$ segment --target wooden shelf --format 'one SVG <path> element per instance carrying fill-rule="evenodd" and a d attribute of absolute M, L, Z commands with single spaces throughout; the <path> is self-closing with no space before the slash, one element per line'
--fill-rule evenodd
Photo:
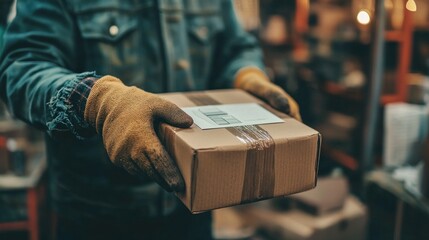
<path fill-rule="evenodd" d="M 392 30 L 385 32 L 385 40 L 388 41 L 400 42 L 404 41 L 404 35 L 402 31 Z"/>
<path fill-rule="evenodd" d="M 46 158 L 44 154 L 39 154 L 30 160 L 31 164 L 29 167 L 32 171 L 26 176 L 0 175 L 0 193 L 5 194 L 19 190 L 26 191 L 26 201 L 27 219 L 15 221 L 16 220 L 4 221 L 0 222 L 0 232 L 5 231 L 14 231 L 23 230 L 28 231 L 29 240 L 39 240 L 39 204 L 43 201 L 45 193 L 44 187 L 42 183 L 42 178 L 46 165 Z"/>
<path fill-rule="evenodd" d="M 388 95 L 384 95 L 381 97 L 381 101 L 382 105 L 385 105 L 391 103 L 399 102 L 403 101 L 401 97 L 395 94 L 390 94 Z"/>
<path fill-rule="evenodd" d="M 0 225 L 0 231 L 13 231 L 24 230 L 28 229 L 29 224 L 28 223 L 27 221 L 18 221 L 14 222 L 4 222 L 6 223 L 1 222 Z"/>
<path fill-rule="evenodd" d="M 360 92 L 352 91 L 346 89 L 340 85 L 338 84 L 329 82 L 325 84 L 324 89 L 325 92 L 330 95 L 341 97 L 345 99 L 353 100 L 355 101 L 359 101 L 363 100 L 363 96 Z M 391 103 L 399 102 L 404 101 L 404 97 L 398 94 L 386 94 L 382 96 L 381 97 L 380 102 L 383 106 L 384 105 Z"/>
<path fill-rule="evenodd" d="M 322 153 L 326 155 L 331 159 L 350 170 L 355 171 L 359 168 L 359 165 L 358 160 L 349 154 L 341 150 L 324 145 L 322 145 Z"/>
<path fill-rule="evenodd" d="M 412 48 L 413 22 L 413 18 L 412 13 L 404 8 L 404 17 L 401 29 L 399 30 L 390 30 L 385 32 L 385 41 L 395 41 L 399 43 L 398 50 L 398 61 L 396 77 L 396 86 L 395 93 L 390 95 L 386 95 L 382 96 L 381 101 L 382 104 L 397 102 L 401 102 L 406 101 L 407 95 L 407 86 L 408 84 L 407 75 L 410 69 L 411 54 Z"/>
<path fill-rule="evenodd" d="M 10 173 L 8 174 L 0 174 L 0 192 L 14 190 L 18 190 L 31 188 L 37 186 L 41 179 L 47 167 L 47 162 L 46 157 L 44 153 L 39 153 L 34 156 L 28 159 L 27 163 L 30 170 L 29 175 L 21 176 L 17 176 Z"/>
<path fill-rule="evenodd" d="M 353 90 L 351 90 L 347 89 L 340 85 L 332 82 L 327 82 L 324 87 L 324 91 L 329 94 L 334 96 L 338 96 L 344 98 L 352 100 L 359 101 L 363 99 L 362 95 L 360 92 Z"/>

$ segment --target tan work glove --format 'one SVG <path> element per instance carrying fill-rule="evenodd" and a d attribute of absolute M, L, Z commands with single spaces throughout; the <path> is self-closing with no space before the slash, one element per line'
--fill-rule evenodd
<path fill-rule="evenodd" d="M 170 157 L 159 140 L 154 129 L 154 121 L 161 121 L 177 127 L 185 128 L 190 127 L 193 123 L 193 119 L 174 104 L 155 95 L 144 91 L 135 87 L 127 87 L 117 78 L 110 76 L 104 76 L 95 83 L 91 90 L 86 103 L 84 115 L 85 120 L 95 128 L 96 132 L 102 135 L 104 145 L 111 160 L 114 164 L 123 168 L 133 175 L 146 175 L 155 181 L 168 191 L 175 191 L 179 192 L 184 190 L 184 181 L 175 163 Z"/>
<path fill-rule="evenodd" d="M 300 116 L 299 107 L 296 101 L 280 87 L 272 83 L 266 75 L 266 74 L 257 68 L 249 67 L 240 70 L 237 74 L 233 85 L 237 88 L 242 89 L 269 103 L 273 107 L 287 114 L 300 121 L 302 121 Z"/>

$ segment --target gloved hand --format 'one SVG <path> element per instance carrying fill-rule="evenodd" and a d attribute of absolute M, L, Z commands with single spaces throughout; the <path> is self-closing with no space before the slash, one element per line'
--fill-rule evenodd
<path fill-rule="evenodd" d="M 117 78 L 110 76 L 104 76 L 95 83 L 91 90 L 86 103 L 84 115 L 84 119 L 94 127 L 97 133 L 102 135 L 104 145 L 111 160 L 114 164 L 123 168 L 133 175 L 138 175 L 145 174 L 155 181 L 168 191 L 175 191 L 179 192 L 184 190 L 184 181 L 174 161 L 171 159 L 158 138 L 154 129 L 154 121 L 161 121 L 177 127 L 185 128 L 190 127 L 193 123 L 193 119 L 174 104 L 155 95 L 144 91 L 135 87 L 127 87 Z"/>
<path fill-rule="evenodd" d="M 234 83 L 234 87 L 242 89 L 269 103 L 273 107 L 284 113 L 288 114 L 297 120 L 302 121 L 300 116 L 299 107 L 296 101 L 280 87 L 272 83 L 268 78 L 265 73 L 256 68 L 250 67 L 239 71 L 235 79 Z"/>

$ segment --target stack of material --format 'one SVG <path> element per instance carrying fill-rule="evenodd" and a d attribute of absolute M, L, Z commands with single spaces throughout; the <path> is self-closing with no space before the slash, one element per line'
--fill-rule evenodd
<path fill-rule="evenodd" d="M 394 104 L 389 104 L 385 107 L 384 126 L 384 145 L 383 160 L 384 166 L 392 167 L 395 166 L 400 166 L 406 164 L 415 164 L 420 158 L 419 154 L 423 143 L 428 133 L 429 116 L 427 107 L 422 105 L 409 104 L 405 103 L 392 103 Z"/>
<path fill-rule="evenodd" d="M 246 219 L 251 220 L 253 224 L 263 229 L 274 239 L 309 240 L 334 240 L 339 239 L 358 240 L 366 238 L 367 213 L 366 208 L 359 200 L 348 194 L 347 183 L 343 178 L 329 178 L 320 180 L 317 188 L 308 192 L 294 196 L 292 201 L 297 203 L 295 208 L 287 211 L 280 211 L 272 207 L 262 206 L 251 206 L 242 213 L 247 215 Z"/>
<path fill-rule="evenodd" d="M 218 240 L 222 240 L 251 239 L 255 236 L 256 232 L 256 227 L 248 222 L 245 217 L 240 210 L 236 207 L 230 207 L 228 208 L 224 208 L 213 211 L 213 235 L 214 239 Z"/>
<path fill-rule="evenodd" d="M 319 179 L 317 187 L 315 189 L 297 194 L 291 196 L 290 198 L 296 203 L 297 207 L 305 211 L 314 215 L 321 215 L 340 210 L 343 208 L 349 194 L 348 189 L 348 183 L 346 179 L 341 177 L 331 177 Z"/>

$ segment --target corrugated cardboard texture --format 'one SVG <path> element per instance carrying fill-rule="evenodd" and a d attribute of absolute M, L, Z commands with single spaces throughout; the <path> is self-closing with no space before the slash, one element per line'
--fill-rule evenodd
<path fill-rule="evenodd" d="M 259 159 L 263 162 L 261 166 L 257 162 L 251 163 L 255 165 L 249 167 L 249 157 L 260 156 L 265 156 L 264 154 L 248 156 L 252 153 L 247 144 L 234 135 L 234 131 L 223 129 L 202 130 L 195 125 L 188 129 L 179 129 L 164 125 L 161 134 L 165 139 L 167 147 L 171 155 L 175 158 L 185 180 L 186 192 L 178 195 L 185 205 L 194 213 L 278 196 L 282 196 L 314 188 L 316 181 L 320 142 L 320 136 L 318 132 L 291 118 L 270 108 L 259 100 L 241 90 L 219 90 L 188 94 L 174 93 L 160 95 L 181 107 L 201 105 L 205 103 L 216 104 L 248 103 L 253 102 L 259 103 L 272 112 L 284 119 L 284 123 L 260 125 L 258 129 L 269 134 L 274 144 L 272 148 L 263 151 L 274 151 L 274 171 L 267 165 L 272 163 L 266 159 Z M 246 180 L 248 185 L 253 176 L 257 179 L 254 186 L 244 187 Z M 251 199 L 243 199 L 243 196 L 250 196 Z M 271 187 L 272 191 L 263 191 Z M 273 171 L 275 176 L 267 176 L 272 174 Z"/>

